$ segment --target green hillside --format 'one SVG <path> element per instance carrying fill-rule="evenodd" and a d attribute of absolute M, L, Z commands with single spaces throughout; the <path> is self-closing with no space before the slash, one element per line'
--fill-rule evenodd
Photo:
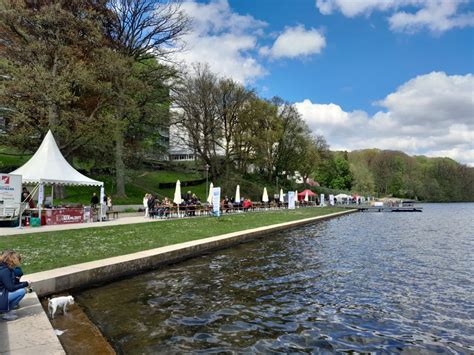
<path fill-rule="evenodd" d="M 430 158 L 423 156 L 416 156 L 412 157 L 402 152 L 372 149 L 349 152 L 348 157 L 353 178 L 352 189 L 365 194 L 370 193 L 380 196 L 392 196 L 430 201 L 474 201 L 474 169 L 460 164 L 450 158 Z"/>

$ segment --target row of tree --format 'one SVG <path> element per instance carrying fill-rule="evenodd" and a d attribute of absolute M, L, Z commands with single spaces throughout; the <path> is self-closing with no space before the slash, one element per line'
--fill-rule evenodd
<path fill-rule="evenodd" d="M 173 101 L 177 107 L 172 118 L 179 134 L 181 144 L 192 149 L 201 161 L 210 167 L 213 176 L 227 176 L 231 173 L 237 172 L 243 174 L 254 171 L 265 177 L 270 182 L 298 171 L 306 178 L 313 173 L 322 160 L 331 159 L 328 146 L 323 137 L 312 135 L 308 127 L 295 107 L 282 99 L 276 97 L 270 100 L 261 99 L 251 90 L 231 79 L 221 78 L 210 71 L 208 67 L 199 65 L 194 68 L 193 74 L 186 74 L 173 89 Z"/>
<path fill-rule="evenodd" d="M 0 25 L 1 116 L 4 120 L 3 143 L 31 152 L 38 146 L 48 129 L 52 130 L 66 159 L 92 160 L 96 166 L 107 166 L 113 161 L 118 195 L 125 195 L 125 172 L 147 157 L 159 155 L 161 134 L 170 127 L 170 103 L 178 108 L 173 124 L 185 133 L 180 144 L 194 150 L 215 178 L 235 172 L 245 173 L 252 169 L 263 174 L 269 182 L 297 170 L 308 176 L 322 160 L 331 158 L 324 137 L 313 137 L 295 107 L 280 99 L 262 100 L 253 91 L 230 79 L 219 78 L 206 67 L 197 65 L 192 74 L 178 71 L 175 66 L 163 65 L 170 52 L 178 50 L 180 37 L 189 29 L 189 21 L 180 9 L 179 3 L 172 0 L 113 0 L 29 1 L 7 0 L 2 2 Z"/>

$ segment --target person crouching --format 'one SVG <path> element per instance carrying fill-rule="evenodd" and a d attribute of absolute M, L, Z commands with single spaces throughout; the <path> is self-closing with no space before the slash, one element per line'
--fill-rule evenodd
<path fill-rule="evenodd" d="M 30 286 L 30 282 L 16 282 L 15 268 L 19 267 L 21 260 L 20 255 L 14 251 L 5 251 L 0 257 L 0 312 L 6 313 L 1 317 L 5 320 L 15 320 L 17 317 L 13 310 L 25 296 L 26 292 L 25 288 Z"/>

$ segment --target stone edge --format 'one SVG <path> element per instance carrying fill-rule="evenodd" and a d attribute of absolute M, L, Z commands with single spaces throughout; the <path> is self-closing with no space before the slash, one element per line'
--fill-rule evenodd
<path fill-rule="evenodd" d="M 115 257 L 69 266 L 32 274 L 25 275 L 24 279 L 33 282 L 34 290 L 40 297 L 106 282 L 112 281 L 121 277 L 129 276 L 157 268 L 164 265 L 170 264 L 215 250 L 222 249 L 230 246 L 248 241 L 267 234 L 310 223 L 341 216 L 358 210 L 349 210 L 321 216 L 314 217 L 241 231 L 167 246 Z"/>

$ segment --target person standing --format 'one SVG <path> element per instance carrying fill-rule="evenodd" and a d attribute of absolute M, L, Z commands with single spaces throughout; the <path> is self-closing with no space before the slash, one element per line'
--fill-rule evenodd
<path fill-rule="evenodd" d="M 91 206 L 94 208 L 96 208 L 99 203 L 99 198 L 95 192 L 94 192 L 91 199 Z"/>
<path fill-rule="evenodd" d="M 110 197 L 109 195 L 107 198 L 107 209 L 108 211 L 112 211 L 113 206 L 112 201 L 111 195 Z"/>
<path fill-rule="evenodd" d="M 16 278 L 15 269 L 19 267 L 21 263 L 21 257 L 16 251 L 4 251 L 0 257 L 0 312 L 7 313 L 1 317 L 5 320 L 15 320 L 17 317 L 13 310 L 25 296 L 27 287 L 31 286 L 31 283 L 27 282 L 15 282 Z"/>
<path fill-rule="evenodd" d="M 143 217 L 147 217 L 149 216 L 149 212 L 148 203 L 149 195 L 150 194 L 146 193 L 143 199 L 143 205 L 145 209 L 145 216 Z"/>

